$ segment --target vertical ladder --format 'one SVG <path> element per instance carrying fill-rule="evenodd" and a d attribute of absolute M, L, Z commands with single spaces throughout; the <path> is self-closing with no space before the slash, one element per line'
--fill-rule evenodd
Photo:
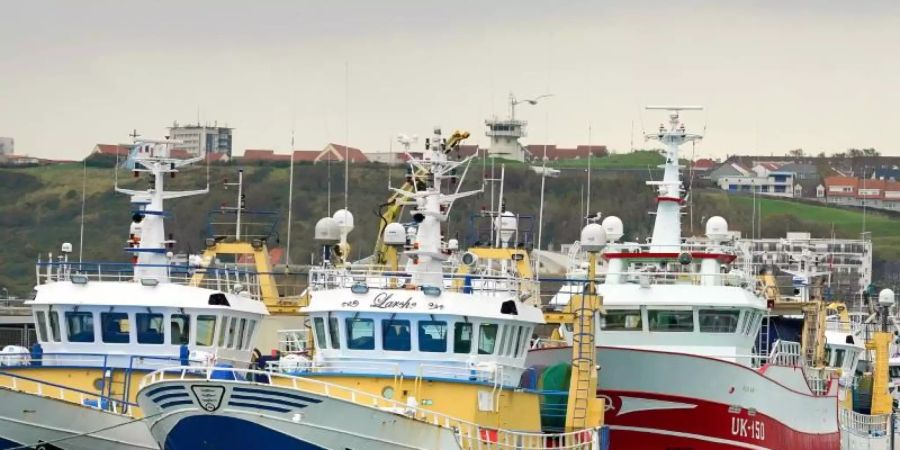
<path fill-rule="evenodd" d="M 765 314 L 761 320 L 756 345 L 757 355 L 764 357 L 768 357 L 770 352 L 771 328 L 771 317 L 769 314 Z"/>
<path fill-rule="evenodd" d="M 572 371 L 570 381 L 566 420 L 567 431 L 581 430 L 595 426 L 596 414 L 592 410 L 597 408 L 596 404 L 597 378 L 595 332 L 595 317 L 600 307 L 599 296 L 594 293 L 592 286 L 585 289 L 585 294 L 580 294 L 573 297 L 574 306 Z"/>
<path fill-rule="evenodd" d="M 802 308 L 804 321 L 801 341 L 803 361 L 802 362 L 811 367 L 821 367 L 824 363 L 825 317 L 824 304 L 820 301 L 814 301 Z"/>

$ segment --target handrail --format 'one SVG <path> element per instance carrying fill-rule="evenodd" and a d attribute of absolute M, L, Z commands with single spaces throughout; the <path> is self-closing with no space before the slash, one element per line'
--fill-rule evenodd
<path fill-rule="evenodd" d="M 358 284 L 365 284 L 368 288 L 389 289 L 413 289 L 411 282 L 414 275 L 410 272 L 400 271 L 373 271 L 362 269 L 313 268 L 309 273 L 309 287 L 313 290 L 345 288 L 350 288 Z M 477 274 L 478 273 L 459 274 L 443 272 L 436 273 L 421 273 L 417 275 L 439 275 L 443 281 L 442 290 L 450 292 L 479 293 L 489 293 L 493 292 L 514 293 L 530 289 L 537 284 L 537 280 L 501 275 Z"/>
<path fill-rule="evenodd" d="M 321 395 L 331 398 L 347 401 L 360 406 L 403 415 L 411 419 L 426 423 L 452 431 L 463 448 L 469 448 L 507 450 L 534 450 L 550 448 L 569 450 L 590 450 L 599 437 L 599 430 L 595 428 L 566 433 L 540 433 L 503 430 L 486 427 L 441 413 L 400 402 L 344 386 L 310 378 L 285 375 L 253 369 L 177 367 L 172 367 L 155 371 L 143 377 L 140 385 L 142 389 L 156 383 L 172 380 L 180 381 L 203 378 L 210 382 L 213 373 L 232 372 L 235 376 L 228 380 L 228 384 L 262 384 L 245 380 L 258 378 L 266 380 L 267 384 L 302 392 Z M 280 380 L 285 383 L 274 383 L 273 380 Z M 167 378 L 167 374 L 171 374 L 172 378 Z"/>
<path fill-rule="evenodd" d="M 845 408 L 840 408 L 839 412 L 840 426 L 853 433 L 868 436 L 877 436 L 888 437 L 890 430 L 890 426 L 891 414 L 879 415 L 871 415 L 861 414 Z"/>
<path fill-rule="evenodd" d="M 0 379 L 1 381 L 4 377 L 10 379 L 10 385 L 0 385 L 17 392 L 24 392 L 29 394 L 55 398 L 72 403 L 76 403 L 87 407 L 85 400 L 98 399 L 97 406 L 92 406 L 98 409 L 104 409 L 120 413 L 124 413 L 123 409 L 116 407 L 119 405 L 123 405 L 131 407 L 138 407 L 138 405 L 121 399 L 115 399 L 112 397 L 54 383 L 4 371 L 0 371 Z M 18 379 L 29 383 L 34 383 L 37 389 L 36 392 L 22 390 Z M 44 387 L 52 388 L 57 390 L 58 396 L 54 397 L 45 392 Z M 78 394 L 80 401 L 74 402 L 67 397 L 66 393 Z M 101 408 L 103 400 L 107 401 L 109 408 Z"/>

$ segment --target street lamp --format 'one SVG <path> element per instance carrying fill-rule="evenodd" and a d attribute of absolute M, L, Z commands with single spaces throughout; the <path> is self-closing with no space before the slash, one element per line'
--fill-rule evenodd
<path fill-rule="evenodd" d="M 1 287 L 3 288 L 0 288 L 4 293 L 4 298 L 8 300 L 9 298 L 9 292 L 7 288 L 5 287 Z"/>
<path fill-rule="evenodd" d="M 525 99 L 517 100 L 512 92 L 509 96 L 510 102 L 510 118 L 514 120 L 515 118 L 515 105 L 526 103 L 530 105 L 537 105 L 538 101 L 543 98 L 552 97 L 554 94 L 543 94 L 533 98 L 529 99 Z"/>

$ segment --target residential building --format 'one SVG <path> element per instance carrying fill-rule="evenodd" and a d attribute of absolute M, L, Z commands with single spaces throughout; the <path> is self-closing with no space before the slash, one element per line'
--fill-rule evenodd
<path fill-rule="evenodd" d="M 704 177 L 715 182 L 724 177 L 744 177 L 751 176 L 752 172 L 751 170 L 738 163 L 726 161 L 717 167 L 707 171 Z"/>
<path fill-rule="evenodd" d="M 818 167 L 813 164 L 794 162 L 781 165 L 778 169 L 780 171 L 795 173 L 797 180 L 818 180 L 820 177 Z"/>
<path fill-rule="evenodd" d="M 874 169 L 871 179 L 890 181 L 900 181 L 900 168 L 897 166 L 882 166 Z"/>
<path fill-rule="evenodd" d="M 118 156 L 127 158 L 132 146 L 119 144 L 96 144 L 92 150 L 92 154 L 103 155 Z"/>
<path fill-rule="evenodd" d="M 702 158 L 692 162 L 690 169 L 694 172 L 698 174 L 705 174 L 716 167 L 718 164 L 717 162 L 711 159 L 707 158 Z"/>
<path fill-rule="evenodd" d="M 183 143 L 174 146 L 174 149 L 184 150 L 193 155 L 200 156 L 210 153 L 224 153 L 231 156 L 232 150 L 232 128 L 197 124 L 193 125 L 181 125 L 177 122 L 174 122 L 172 127 L 169 127 L 169 138 Z"/>
<path fill-rule="evenodd" d="M 608 148 L 604 145 L 579 145 L 573 148 L 564 148 L 549 144 L 534 144 L 526 146 L 527 159 L 534 161 L 540 161 L 544 159 L 551 161 L 578 159 L 587 159 L 590 154 L 594 158 L 609 155 Z"/>
<path fill-rule="evenodd" d="M 363 152 L 356 148 L 330 143 L 322 151 L 308 150 L 294 150 L 293 155 L 294 163 L 305 162 L 317 163 L 328 161 L 334 161 L 343 162 L 346 153 L 349 157 L 351 163 L 368 162 L 369 160 Z M 267 149 L 246 149 L 240 160 L 244 162 L 260 161 L 277 162 L 291 162 L 291 153 L 277 153 L 273 150 Z"/>
<path fill-rule="evenodd" d="M 14 154 L 14 139 L 10 137 L 0 137 L 0 155 L 10 155 Z"/>
<path fill-rule="evenodd" d="M 331 160 L 333 161 L 344 162 L 345 158 L 349 158 L 350 163 L 368 162 L 368 159 L 360 149 L 332 143 L 329 143 L 319 154 L 314 161 L 316 163 Z"/>
<path fill-rule="evenodd" d="M 802 193 L 802 189 L 795 183 L 796 177 L 794 173 L 777 171 L 770 171 L 767 167 L 759 168 L 760 172 L 754 175 L 744 176 L 724 176 L 718 179 L 717 183 L 720 188 L 730 193 L 756 193 L 762 195 L 785 197 L 791 197 L 798 196 Z"/>
<path fill-rule="evenodd" d="M 826 203 L 861 207 L 863 206 L 871 208 L 900 211 L 900 181 L 894 181 L 874 179 L 862 179 L 836 176 L 826 178 L 817 193 L 818 199 Z"/>

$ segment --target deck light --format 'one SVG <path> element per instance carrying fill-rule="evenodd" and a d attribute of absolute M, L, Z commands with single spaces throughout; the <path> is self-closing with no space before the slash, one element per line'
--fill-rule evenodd
<path fill-rule="evenodd" d="M 140 281 L 141 285 L 148 287 L 154 287 L 158 285 L 159 284 L 159 280 L 152 278 L 142 278 Z"/>
<path fill-rule="evenodd" d="M 85 275 L 71 275 L 70 280 L 73 284 L 82 285 L 86 285 L 88 282 L 88 277 Z"/>

